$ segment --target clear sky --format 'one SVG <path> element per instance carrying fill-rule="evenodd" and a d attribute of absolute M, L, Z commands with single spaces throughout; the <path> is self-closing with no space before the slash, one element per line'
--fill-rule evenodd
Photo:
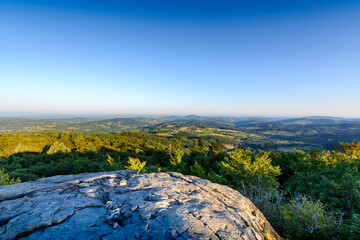
<path fill-rule="evenodd" d="M 33 112 L 79 114 L 181 114 L 253 116 L 293 116 L 322 115 L 360 117 L 360 1 L 336 0 L 274 0 L 222 1 L 204 0 L 131 0 L 127 1 L 33 0 L 0 0 L 0 112 Z"/>

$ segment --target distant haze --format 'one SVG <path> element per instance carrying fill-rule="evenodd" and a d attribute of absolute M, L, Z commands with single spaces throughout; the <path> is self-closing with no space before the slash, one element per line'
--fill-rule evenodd
<path fill-rule="evenodd" d="M 0 2 L 0 116 L 35 115 L 107 116 L 128 115 L 178 115 L 275 116 L 327 116 L 360 117 L 360 2 L 347 0 L 241 1 L 190 0 L 158 1 L 101 1 L 59 0 L 45 1 L 5 0 Z"/>

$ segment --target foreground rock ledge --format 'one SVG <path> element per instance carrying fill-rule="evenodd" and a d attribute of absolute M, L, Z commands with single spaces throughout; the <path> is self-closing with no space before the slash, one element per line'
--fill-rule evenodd
<path fill-rule="evenodd" d="M 61 176 L 40 179 L 35 181 L 0 187 L 0 239 L 119 239 L 280 239 L 263 215 L 249 200 L 233 189 L 192 176 L 185 176 L 178 173 L 157 173 L 137 175 L 135 170 L 120 171 Z"/>

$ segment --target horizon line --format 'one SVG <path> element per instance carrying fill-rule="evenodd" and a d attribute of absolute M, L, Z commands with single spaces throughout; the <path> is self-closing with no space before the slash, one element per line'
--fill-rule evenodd
<path fill-rule="evenodd" d="M 219 118 L 271 118 L 276 119 L 283 118 L 287 119 L 302 118 L 330 118 L 353 119 L 360 119 L 360 116 L 350 116 L 328 115 L 266 115 L 268 114 L 260 115 L 262 114 L 256 115 L 246 114 L 242 115 L 238 114 L 234 115 L 228 114 L 168 114 L 160 114 L 156 113 L 152 114 L 145 114 L 137 113 L 139 114 L 130 113 L 132 114 L 122 113 L 62 113 L 40 112 L 30 112 L 4 111 L 0 111 L 0 118 L 27 118 L 48 119 L 61 118 L 66 119 L 73 118 L 100 118 L 104 119 L 123 118 L 159 118 L 174 117 L 178 117 L 183 118 L 188 117 Z"/>

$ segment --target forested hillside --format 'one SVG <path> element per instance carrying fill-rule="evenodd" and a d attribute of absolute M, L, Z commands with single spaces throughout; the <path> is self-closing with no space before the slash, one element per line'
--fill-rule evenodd
<path fill-rule="evenodd" d="M 281 235 L 290 239 L 358 239 L 360 235 L 359 227 L 360 211 L 360 142 L 342 143 L 337 151 L 320 151 L 316 150 L 287 152 L 281 151 L 256 151 L 249 148 L 236 148 L 229 152 L 221 140 L 210 140 L 203 137 L 179 138 L 175 136 L 163 136 L 141 132 L 132 132 L 101 134 L 89 134 L 58 132 L 33 134 L 0 134 L 0 171 L 2 185 L 22 181 L 28 181 L 55 175 L 107 171 L 121 169 L 137 169 L 139 173 L 163 171 L 176 171 L 205 178 L 215 182 L 228 185 L 240 191 L 252 200 Z"/>
<path fill-rule="evenodd" d="M 186 146 L 191 144 L 193 140 L 201 136 L 208 142 L 219 140 L 226 144 L 227 149 L 231 150 L 238 147 L 242 148 L 249 147 L 255 150 L 278 151 L 293 151 L 294 148 L 305 150 L 315 149 L 322 150 L 334 150 L 340 147 L 339 142 L 351 142 L 360 140 L 360 119 L 354 119 L 319 117 L 298 118 L 286 119 L 264 118 L 240 118 L 218 117 L 202 117 L 190 115 L 182 117 L 175 116 L 151 118 L 140 117 L 134 118 L 95 119 L 87 118 L 61 119 L 26 119 L 22 118 L 16 119 L 0 119 L 0 133 L 31 133 L 54 132 L 67 132 L 93 134 L 107 133 L 138 132 L 146 132 L 154 135 L 172 138 L 182 138 Z"/>

